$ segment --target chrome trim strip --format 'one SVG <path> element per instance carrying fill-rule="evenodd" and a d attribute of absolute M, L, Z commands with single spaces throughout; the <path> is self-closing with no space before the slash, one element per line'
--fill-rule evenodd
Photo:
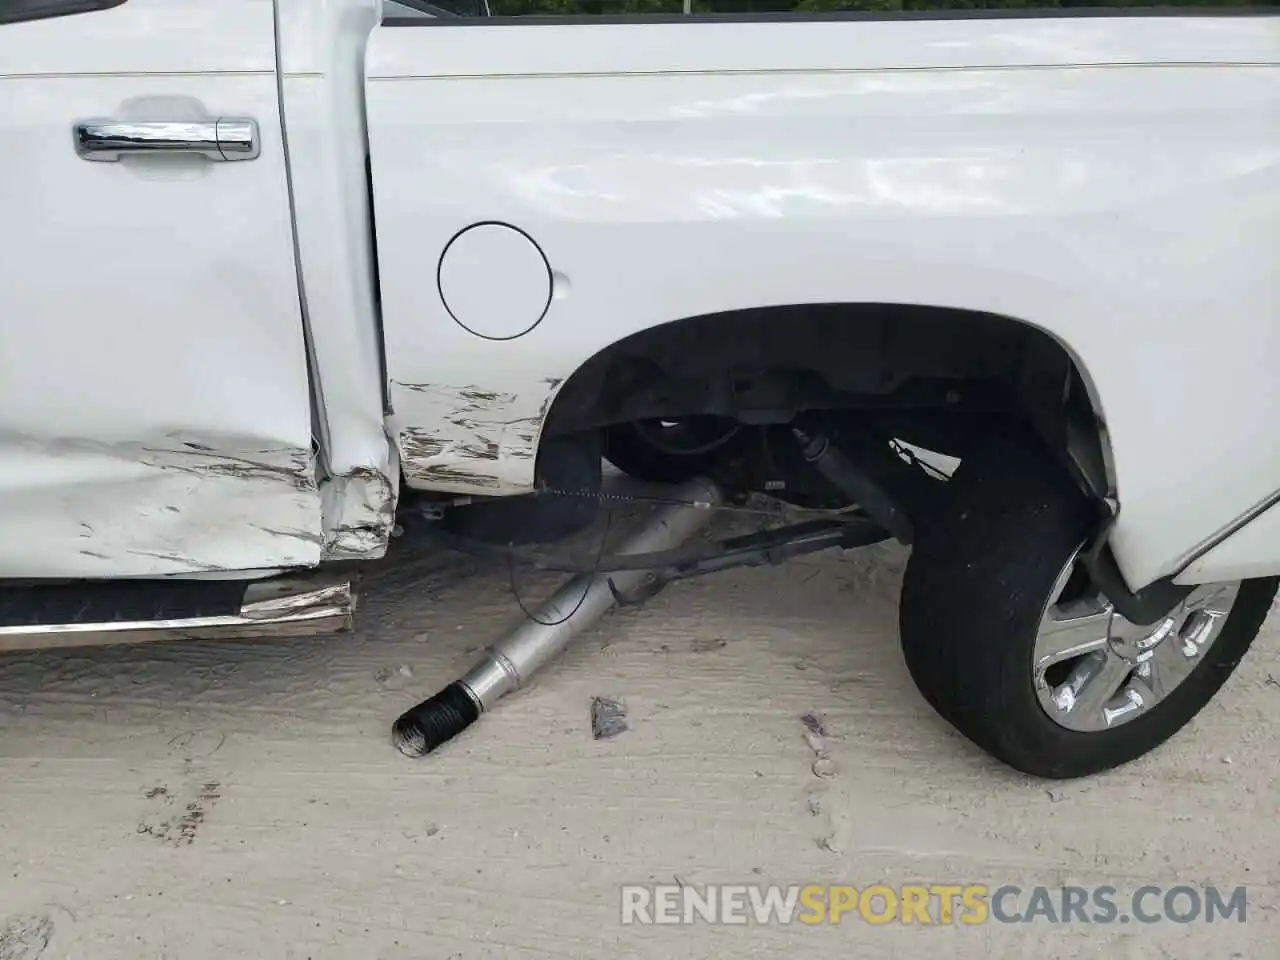
<path fill-rule="evenodd" d="M 1191 549 L 1175 567 L 1169 579 L 1176 579 L 1190 566 L 1207 553 L 1221 544 L 1272 508 L 1280 504 L 1280 490 L 1276 490 L 1266 498 L 1258 503 L 1222 529 Z"/>
<path fill-rule="evenodd" d="M 251 583 L 246 589 L 239 614 L 163 620 L 0 626 L 0 651 L 92 646 L 166 640 L 299 637 L 341 632 L 352 628 L 357 595 L 349 578 L 319 578 L 312 576 L 281 578 Z"/>

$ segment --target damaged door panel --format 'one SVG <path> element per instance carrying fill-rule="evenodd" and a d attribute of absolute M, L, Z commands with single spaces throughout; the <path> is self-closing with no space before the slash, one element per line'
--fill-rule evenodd
<path fill-rule="evenodd" d="M 307 362 L 300 313 L 276 76 L 272 0 L 131 0 L 108 9 L 53 19 L 0 25 L 0 127 L 7 132 L 0 173 L 9 185 L 0 225 L 0 284 L 5 308 L 0 341 L 0 577 L 135 577 L 313 565 L 321 559 L 323 532 L 312 440 Z M 171 129 L 187 133 L 166 142 L 127 143 L 119 158 L 90 162 L 78 154 L 72 128 L 89 120 L 140 127 L 150 137 Z M 252 121 L 254 142 L 234 162 L 189 140 L 227 116 Z"/>
<path fill-rule="evenodd" d="M 318 495 L 310 449 L 281 447 L 221 444 L 217 452 L 204 442 L 167 440 L 163 445 L 117 444 L 37 438 L 16 442 L 7 437 L 0 439 L 0 485 L 6 509 L 0 514 L 0 577 L 43 578 L 68 577 L 150 577 L 169 574 L 315 565 L 319 561 L 322 541 Z"/>

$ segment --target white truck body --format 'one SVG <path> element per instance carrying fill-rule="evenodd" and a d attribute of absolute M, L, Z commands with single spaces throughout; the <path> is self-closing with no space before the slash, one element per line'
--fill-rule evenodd
<path fill-rule="evenodd" d="M 1000 315 L 1047 332 L 1074 358 L 1105 434 L 1110 486 L 1120 509 L 1110 543 L 1132 589 L 1174 573 L 1187 584 L 1280 572 L 1280 40 L 1280 20 L 1268 16 L 1036 17 L 685 22 L 382 21 L 377 0 L 133 0 L 93 12 L 0 24 L 0 170 L 6 184 L 0 265 L 0 578 L 222 576 L 382 555 L 400 486 L 484 496 L 529 492 L 544 419 L 562 384 L 596 353 L 637 332 L 689 317 L 757 307 L 834 303 L 911 304 Z M 74 149 L 71 125 L 87 118 L 191 122 L 223 116 L 256 120 L 261 154 L 250 163 L 167 155 L 87 163 Z"/>

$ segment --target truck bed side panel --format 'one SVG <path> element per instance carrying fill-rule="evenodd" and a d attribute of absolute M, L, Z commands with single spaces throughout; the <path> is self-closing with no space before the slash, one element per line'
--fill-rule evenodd
<path fill-rule="evenodd" d="M 518 492 L 530 486 L 540 423 L 558 384 L 601 348 L 644 328 L 689 316 L 757 306 L 828 302 L 910 303 L 998 313 L 1048 330 L 1077 358 L 1108 426 L 1122 509 L 1114 541 L 1123 569 L 1134 585 L 1173 570 L 1191 549 L 1280 488 L 1278 291 L 1280 271 L 1280 19 L 1121 17 L 878 22 L 512 24 L 378 28 L 370 43 L 367 92 L 384 313 L 397 435 L 410 485 L 477 493 Z M 441 252 L 458 232 L 481 220 L 514 225 L 539 244 L 555 276 L 555 296 L 538 326 L 514 340 L 482 339 L 455 323 L 442 303 L 434 272 Z"/>

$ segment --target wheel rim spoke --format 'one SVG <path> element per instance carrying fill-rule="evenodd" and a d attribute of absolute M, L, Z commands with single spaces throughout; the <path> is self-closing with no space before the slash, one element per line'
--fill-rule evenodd
<path fill-rule="evenodd" d="M 1110 727 L 1131 719 L 1155 705 L 1161 698 L 1153 690 L 1144 678 L 1135 674 L 1118 695 L 1112 698 L 1102 709 L 1103 726 Z"/>
<path fill-rule="evenodd" d="M 1081 723 L 1106 725 L 1104 711 L 1132 670 L 1132 665 L 1107 650 L 1099 650 L 1080 659 L 1067 681 L 1055 690 L 1053 700 L 1060 711 L 1070 715 Z"/>
<path fill-rule="evenodd" d="M 1074 568 L 1069 562 L 1059 577 L 1039 627 L 1033 653 L 1033 683 L 1043 710 L 1059 725 L 1078 732 L 1100 732 L 1142 716 L 1170 695 L 1203 662 L 1206 650 L 1215 642 L 1238 595 L 1239 583 L 1211 584 L 1196 588 L 1162 620 L 1147 626 L 1136 625 L 1117 614 L 1109 603 L 1096 594 L 1059 603 Z"/>
<path fill-rule="evenodd" d="M 1179 631 L 1159 645 L 1147 665 L 1147 676 L 1158 698 L 1167 697 L 1193 671 L 1203 658 L 1205 652 L 1217 638 L 1238 592 L 1238 584 L 1216 584 L 1199 588 L 1185 600 L 1183 606 L 1185 611 Z"/>
<path fill-rule="evenodd" d="M 1081 605 L 1074 610 L 1055 608 L 1042 622 L 1035 653 L 1037 674 L 1043 674 L 1044 670 L 1053 665 L 1106 647 L 1111 613 L 1109 606 L 1099 609 L 1097 604 Z"/>
<path fill-rule="evenodd" d="M 1231 610 L 1239 591 L 1239 583 L 1220 583 L 1206 585 L 1198 588 L 1183 601 L 1183 608 L 1189 612 L 1203 611 L 1216 618 L 1224 619 Z"/>
<path fill-rule="evenodd" d="M 1162 700 L 1171 694 L 1190 673 L 1199 661 L 1199 649 L 1189 656 L 1187 647 L 1175 637 L 1170 642 L 1161 644 L 1155 651 L 1153 656 L 1144 666 L 1145 677 L 1157 699 Z"/>

